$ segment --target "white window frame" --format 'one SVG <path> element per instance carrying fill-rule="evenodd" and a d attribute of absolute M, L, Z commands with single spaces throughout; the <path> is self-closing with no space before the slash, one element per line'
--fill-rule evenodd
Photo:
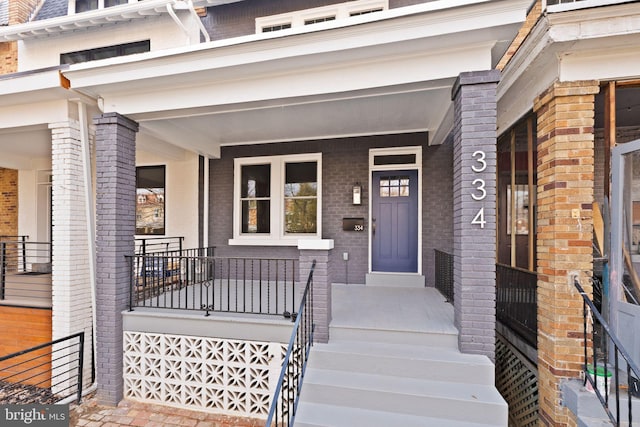
<path fill-rule="evenodd" d="M 233 223 L 233 238 L 229 240 L 229 245 L 266 246 L 297 246 L 300 239 L 321 239 L 322 233 L 322 153 L 304 154 L 239 158 L 234 159 Z M 285 220 L 284 216 L 285 200 L 284 195 L 285 167 L 286 163 L 298 163 L 301 162 L 317 162 L 317 226 L 316 233 L 292 234 L 285 234 Z M 263 165 L 269 163 L 271 172 L 270 195 L 270 233 L 242 233 L 241 219 L 242 215 L 241 192 L 241 166 L 256 165 Z"/>
<path fill-rule="evenodd" d="M 291 24 L 291 28 L 305 26 L 305 21 L 331 16 L 338 20 L 351 17 L 351 13 L 361 12 L 376 9 L 389 10 L 388 0 L 359 0 L 353 1 L 297 11 L 275 15 L 256 18 L 255 23 L 255 29 L 256 33 L 262 33 L 262 28 L 286 24 Z M 317 25 L 315 24 L 306 24 L 309 25 Z"/>

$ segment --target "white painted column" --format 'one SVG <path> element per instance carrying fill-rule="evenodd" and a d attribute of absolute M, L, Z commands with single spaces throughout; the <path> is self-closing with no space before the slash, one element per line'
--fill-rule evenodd
<path fill-rule="evenodd" d="M 85 387 L 91 383 L 92 311 L 90 271 L 89 266 L 89 251 L 87 235 L 87 218 L 85 214 L 85 195 L 82 152 L 79 123 L 73 119 L 68 122 L 49 124 L 52 134 L 52 173 L 53 177 L 52 188 L 52 220 L 53 224 L 52 239 L 52 331 L 53 339 L 61 338 L 79 332 L 85 331 L 84 367 L 83 380 Z"/>

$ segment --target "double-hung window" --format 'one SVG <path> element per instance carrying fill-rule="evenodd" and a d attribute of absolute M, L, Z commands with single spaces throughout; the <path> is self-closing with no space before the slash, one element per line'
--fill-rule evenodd
<path fill-rule="evenodd" d="M 239 245 L 296 245 L 299 238 L 321 238 L 321 153 L 310 154 L 245 158 L 239 158 L 234 160 L 234 236 L 229 243 Z"/>

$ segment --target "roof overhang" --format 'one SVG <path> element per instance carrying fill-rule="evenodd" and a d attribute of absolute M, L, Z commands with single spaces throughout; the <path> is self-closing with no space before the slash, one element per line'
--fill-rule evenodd
<path fill-rule="evenodd" d="M 640 3 L 636 2 L 570 10 L 554 13 L 548 13 L 542 16 L 503 72 L 503 76 L 498 88 L 498 132 L 506 130 L 533 108 L 533 100 L 555 81 L 622 80 L 640 78 L 640 58 L 637 54 L 637 47 L 640 43 Z"/>
<path fill-rule="evenodd" d="M 185 0 L 145 0 L 99 9 L 42 20 L 38 20 L 16 25 L 0 28 L 0 41 L 11 41 L 59 35 L 80 30 L 105 26 L 142 19 L 167 13 L 167 5 L 173 5 L 178 8 L 190 7 Z M 238 2 L 243 0 L 196 0 L 192 2 L 194 7 L 207 7 Z"/>
<path fill-rule="evenodd" d="M 384 19 L 356 21 L 358 25 L 330 24 L 320 27 L 287 30 L 275 33 L 255 35 L 74 65 L 61 72 L 71 83 L 68 97 L 81 95 L 95 100 L 103 112 L 117 112 L 140 122 L 141 139 L 168 144 L 213 157 L 219 156 L 220 146 L 415 132 L 428 132 L 429 144 L 442 143 L 452 127 L 451 88 L 460 72 L 492 69 L 524 20 L 529 1 L 452 1 L 448 0 L 395 9 Z M 54 93 L 43 91 L 39 95 L 45 97 Z M 15 97 L 24 92 L 16 90 Z"/>

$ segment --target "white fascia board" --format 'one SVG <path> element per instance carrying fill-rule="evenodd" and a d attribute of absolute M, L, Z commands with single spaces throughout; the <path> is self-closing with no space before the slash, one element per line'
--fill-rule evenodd
<path fill-rule="evenodd" d="M 63 99 L 38 102 L 36 103 L 25 103 L 0 106 L 0 129 L 13 128 L 53 123 L 65 121 L 69 119 L 69 112 L 67 100 Z"/>
<path fill-rule="evenodd" d="M 635 47 L 606 49 L 584 52 L 576 52 L 569 54 L 563 54 L 560 58 L 560 81 L 601 80 L 617 80 L 636 79 L 640 77 L 640 56 L 636 47 L 640 44 L 640 37 L 635 42 Z"/>
<path fill-rule="evenodd" d="M 502 72 L 502 78 L 498 85 L 498 128 L 501 132 L 512 125 L 532 108 L 534 98 L 544 91 L 555 81 L 600 80 L 637 77 L 640 67 L 636 48 L 640 42 L 640 3 L 625 4 L 552 14 L 547 14 L 540 18 L 520 48 Z"/>
<path fill-rule="evenodd" d="M 33 21 L 22 24 L 0 27 L 0 41 L 11 41 L 48 36 L 90 28 L 114 24 L 120 22 L 146 18 L 145 17 L 167 13 L 167 4 L 175 4 L 180 6 L 185 2 L 178 0 L 145 0 L 132 2 L 120 5 L 52 18 L 44 20 Z M 243 0 L 197 0 L 193 2 L 194 7 L 201 7 L 214 6 L 238 2 Z"/>
<path fill-rule="evenodd" d="M 423 56 L 391 56 L 378 58 L 377 62 L 372 61 L 352 63 L 348 61 L 328 67 L 304 67 L 304 63 L 290 68 L 289 73 L 259 74 L 249 78 L 227 78 L 216 81 L 200 83 L 190 79 L 189 84 L 159 87 L 152 91 L 136 92 L 129 90 L 114 92 L 102 92 L 105 111 L 117 111 L 122 114 L 132 115 L 161 110 L 176 110 L 230 104 L 238 104 L 275 99 L 281 99 L 365 90 L 374 87 L 386 87 L 424 81 L 436 81 L 456 77 L 460 72 L 471 69 L 489 69 L 491 65 L 491 54 L 486 45 L 471 45 L 464 49 L 433 52 L 425 51 Z"/>
<path fill-rule="evenodd" d="M 73 87 L 85 89 L 96 96 L 123 95 L 155 91 L 160 86 L 173 86 L 204 85 L 206 81 L 217 82 L 231 79 L 235 80 L 261 78 L 266 74 L 287 74 L 301 66 L 332 67 L 337 58 L 341 64 L 351 60 L 350 65 L 371 64 L 380 58 L 391 58 L 402 54 L 406 56 L 431 54 L 436 55 L 469 47 L 469 40 L 474 40 L 488 52 L 481 62 L 471 64 L 465 60 L 466 69 L 491 69 L 490 50 L 498 39 L 512 37 L 524 18 L 525 9 L 504 8 L 505 2 L 492 2 L 470 6 L 468 10 L 446 10 L 437 14 L 413 15 L 395 19 L 319 32 L 312 31 L 302 34 L 265 39 L 262 35 L 214 42 L 176 49 L 152 52 L 71 66 L 64 74 L 71 80 Z M 425 75 L 421 79 L 450 77 L 441 73 L 432 77 Z M 482 22 L 501 22 L 499 26 L 486 25 Z"/>

